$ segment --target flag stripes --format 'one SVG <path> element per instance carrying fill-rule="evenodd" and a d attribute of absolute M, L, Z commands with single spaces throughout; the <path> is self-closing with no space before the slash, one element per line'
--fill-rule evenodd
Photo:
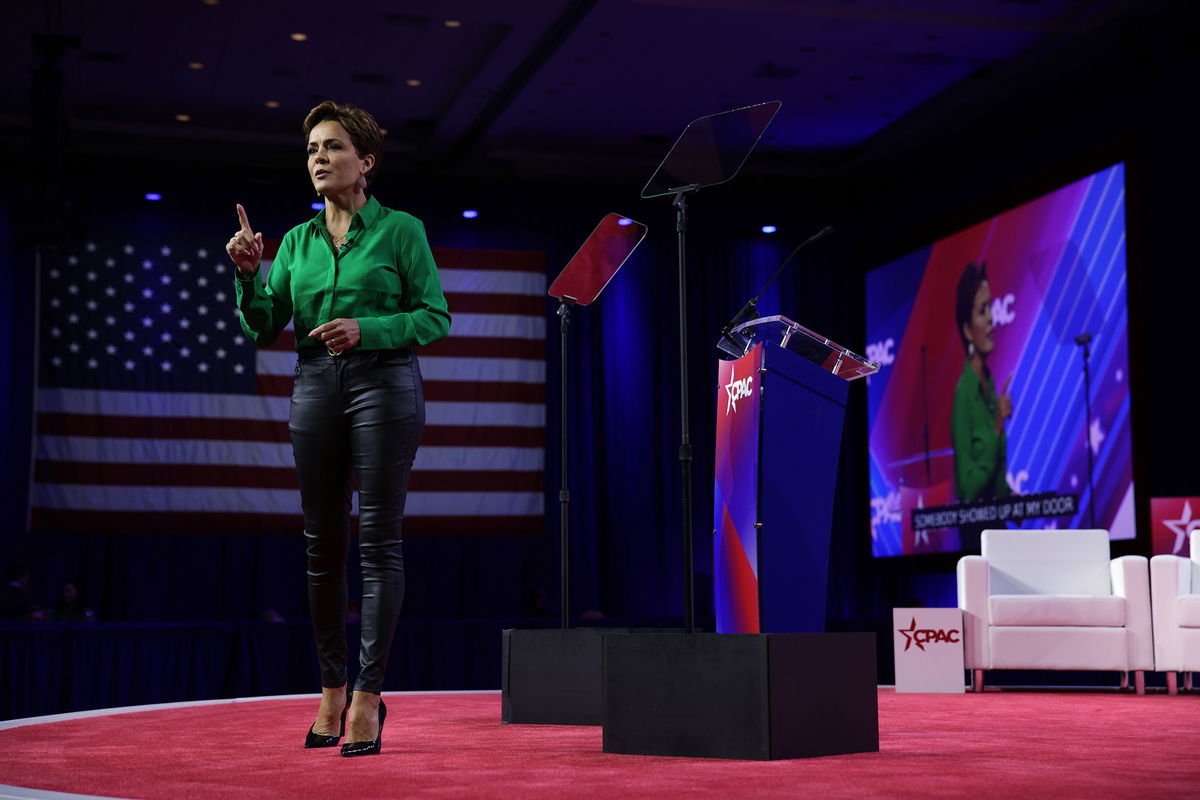
<path fill-rule="evenodd" d="M 198 249 L 184 260 L 168 244 L 147 253 L 113 244 L 91 243 L 44 274 L 34 476 L 30 514 L 35 528 L 101 532 L 296 534 L 301 528 L 297 484 L 287 427 L 291 388 L 296 369 L 296 334 L 290 325 L 270 347 L 254 348 L 243 336 L 235 318 L 224 254 Z M 542 534 L 544 505 L 546 279 L 544 257 L 536 253 L 434 249 L 453 319 L 450 338 L 416 349 L 425 382 L 427 423 L 410 482 L 404 529 L 407 536 L 526 536 Z"/>

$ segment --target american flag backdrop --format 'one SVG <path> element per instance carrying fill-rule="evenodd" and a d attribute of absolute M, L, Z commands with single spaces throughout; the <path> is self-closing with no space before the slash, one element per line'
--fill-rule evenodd
<path fill-rule="evenodd" d="M 170 533 L 299 534 L 302 524 L 287 422 L 294 364 L 295 333 L 289 328 L 271 348 L 257 349 L 242 333 L 234 304 L 232 267 L 222 249 L 163 241 L 152 248 L 95 240 L 73 252 L 44 258 L 40 273 L 39 365 L 30 518 L 33 529 L 87 532 Z M 453 319 L 450 338 L 417 350 L 425 383 L 428 421 L 414 468 L 406 507 L 405 534 L 423 536 L 539 535 L 543 532 L 545 407 L 545 256 L 537 252 L 433 249 Z"/>

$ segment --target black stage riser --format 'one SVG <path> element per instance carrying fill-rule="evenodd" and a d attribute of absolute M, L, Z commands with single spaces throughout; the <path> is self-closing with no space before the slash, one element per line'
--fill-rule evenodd
<path fill-rule="evenodd" d="M 826 633 L 822 634 L 671 634 L 609 635 L 604 638 L 604 711 L 603 750 L 608 753 L 769 760 L 879 751 L 875 637 L 869 633 Z"/>
<path fill-rule="evenodd" d="M 552 629 L 507 629 L 502 632 L 502 723 L 526 724 L 601 725 L 603 720 L 602 696 L 603 692 L 603 636 L 612 633 L 669 632 L 664 628 L 613 628 Z"/>

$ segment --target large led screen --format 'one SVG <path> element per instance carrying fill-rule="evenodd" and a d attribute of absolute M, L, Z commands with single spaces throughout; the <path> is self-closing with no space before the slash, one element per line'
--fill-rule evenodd
<path fill-rule="evenodd" d="M 867 274 L 868 357 L 883 364 L 880 372 L 868 378 L 872 550 L 875 556 L 977 551 L 980 531 L 989 528 L 1105 528 L 1115 540 L 1135 537 L 1130 420 L 1124 164 L 1117 164 L 943 239 Z"/>

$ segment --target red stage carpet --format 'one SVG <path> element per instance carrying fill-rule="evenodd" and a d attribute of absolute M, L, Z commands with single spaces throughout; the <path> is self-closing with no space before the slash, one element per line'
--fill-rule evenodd
<path fill-rule="evenodd" d="M 880 689 L 880 753 L 803 760 L 760 762 L 605 755 L 599 727 L 501 726 L 499 694 L 385 694 L 389 709 L 381 756 L 343 760 L 335 750 L 304 750 L 301 745 L 315 708 L 315 698 L 252 699 L 179 708 L 162 708 L 0 729 L 0 784 L 120 798 L 313 798 L 317 800 L 413 797 L 536 798 L 834 797 L 1117 798 L 1200 798 L 1200 694 L 1170 696 L 1103 693 L 991 692 L 980 695 L 908 695 Z"/>

